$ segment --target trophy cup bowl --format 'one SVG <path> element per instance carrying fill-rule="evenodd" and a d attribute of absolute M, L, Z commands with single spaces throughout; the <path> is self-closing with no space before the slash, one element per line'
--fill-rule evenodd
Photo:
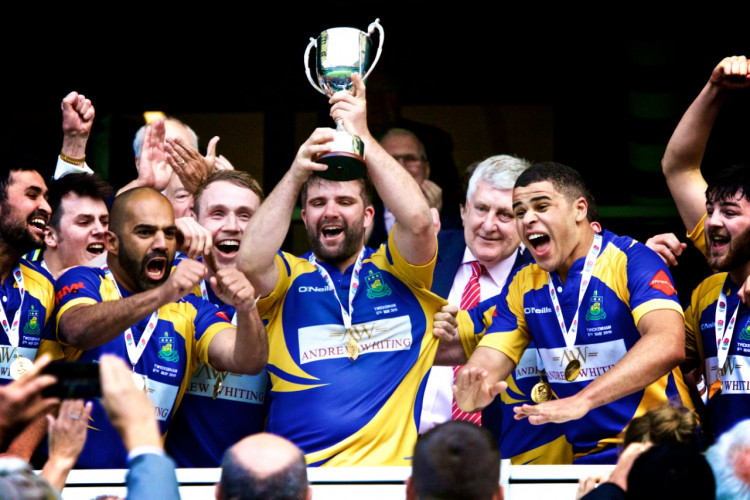
<path fill-rule="evenodd" d="M 304 56 L 304 61 L 307 78 L 311 85 L 321 93 L 329 97 L 339 91 L 352 89 L 351 74 L 358 73 L 365 81 L 378 61 L 382 50 L 384 35 L 382 27 L 377 18 L 368 28 L 367 34 L 355 28 L 338 27 L 323 31 L 316 39 L 311 37 Z M 364 177 L 366 173 L 364 158 L 364 145 L 360 138 L 347 132 L 339 119 L 337 124 L 332 151 L 320 157 L 317 161 L 328 166 L 327 170 L 316 175 L 333 180 L 349 180 Z M 312 78 L 309 65 L 310 50 L 316 46 L 316 69 L 317 83 Z M 371 36 L 377 28 L 379 35 L 379 44 L 374 60 L 370 62 L 372 45 Z"/>

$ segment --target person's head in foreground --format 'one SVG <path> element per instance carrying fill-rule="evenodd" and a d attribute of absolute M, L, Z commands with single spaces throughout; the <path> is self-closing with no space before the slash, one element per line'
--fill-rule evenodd
<path fill-rule="evenodd" d="M 308 484 L 306 464 L 303 454 L 293 443 L 279 436 L 266 433 L 258 433 L 245 438 L 228 449 L 223 457 L 221 478 L 216 487 L 216 500 L 309 500 L 312 496 L 312 491 Z"/>
<path fill-rule="evenodd" d="M 500 469 L 500 452 L 496 442 L 488 431 L 472 423 L 457 420 L 444 423 L 435 427 L 419 437 L 415 446 L 412 462 L 412 475 L 406 482 L 407 500 L 446 500 L 453 499 L 476 500 L 503 500 L 503 488 L 499 485 Z"/>

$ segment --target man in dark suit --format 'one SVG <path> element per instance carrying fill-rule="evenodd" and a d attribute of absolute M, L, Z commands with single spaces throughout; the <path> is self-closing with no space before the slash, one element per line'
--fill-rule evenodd
<path fill-rule="evenodd" d="M 442 230 L 438 236 L 438 253 L 431 291 L 445 298 L 455 307 L 466 306 L 465 292 L 470 281 L 478 279 L 479 293 L 473 300 L 485 300 L 500 293 L 507 277 L 515 267 L 529 261 L 528 252 L 524 252 L 516 229 L 512 209 L 512 189 L 516 179 L 530 164 L 524 160 L 506 155 L 499 155 L 488 158 L 475 166 L 466 188 L 466 202 L 459 208 L 464 230 Z M 452 419 L 452 395 L 453 367 L 435 366 L 432 370 L 425 392 L 420 429 L 420 434 L 437 424 Z M 464 354 L 460 348 L 458 357 Z"/>

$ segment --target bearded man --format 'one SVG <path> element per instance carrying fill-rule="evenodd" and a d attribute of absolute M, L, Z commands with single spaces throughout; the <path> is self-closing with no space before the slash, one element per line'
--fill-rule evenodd
<path fill-rule="evenodd" d="M 364 83 L 354 74 L 354 93 L 339 92 L 331 98 L 333 118 L 340 118 L 347 129 L 363 140 L 367 173 L 384 203 L 391 209 L 397 220 L 386 244 L 375 251 L 364 246 L 366 228 L 372 223 L 373 213 L 366 179 L 334 180 L 321 177 L 328 168 L 319 158 L 333 150 L 334 129 L 317 129 L 301 147 L 291 167 L 248 224 L 241 243 L 237 266 L 246 273 L 262 298 L 257 302 L 260 315 L 268 322 L 270 359 L 267 369 L 271 377 L 270 404 L 267 431 L 288 438 L 304 451 L 309 466 L 408 466 L 416 439 L 422 389 L 437 349 L 437 339 L 431 335 L 433 313 L 446 302 L 429 292 L 436 255 L 436 240 L 430 209 L 415 180 L 373 139 L 366 126 Z M 285 239 L 298 193 L 312 252 L 301 258 L 277 251 Z"/>

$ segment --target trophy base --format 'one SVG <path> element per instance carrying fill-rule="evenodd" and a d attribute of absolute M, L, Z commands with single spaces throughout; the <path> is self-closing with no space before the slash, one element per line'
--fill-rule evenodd
<path fill-rule="evenodd" d="M 362 157 L 349 152 L 339 151 L 335 151 L 321 156 L 316 162 L 328 165 L 328 170 L 316 172 L 315 175 L 329 180 L 338 181 L 344 181 L 353 180 L 365 177 L 366 173 L 366 165 Z"/>

